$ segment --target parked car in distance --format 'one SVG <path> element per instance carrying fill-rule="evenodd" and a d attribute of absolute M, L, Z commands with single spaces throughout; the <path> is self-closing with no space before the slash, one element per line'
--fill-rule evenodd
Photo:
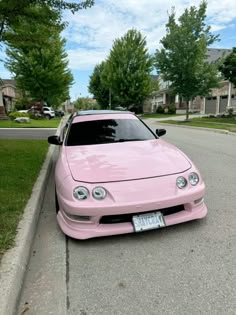
<path fill-rule="evenodd" d="M 205 217 L 208 211 L 204 202 L 205 186 L 202 178 L 198 170 L 187 156 L 177 148 L 160 138 L 166 133 L 166 129 L 157 129 L 155 133 L 141 120 L 132 113 L 123 111 L 94 111 L 81 111 L 72 115 L 65 126 L 60 136 L 49 136 L 48 143 L 60 146 L 59 154 L 55 170 L 55 199 L 58 225 L 65 234 L 76 239 L 86 239 L 95 237 L 152 230 L 188 221 Z"/>
<path fill-rule="evenodd" d="M 26 113 L 27 113 L 35 115 L 37 117 L 45 117 L 49 119 L 51 119 L 55 117 L 55 112 L 53 108 L 52 107 L 44 106 L 42 108 L 42 110 L 41 110 L 37 107 L 32 106 L 30 109 L 26 110 L 20 110 L 17 112 Z"/>
<path fill-rule="evenodd" d="M 63 110 L 57 109 L 55 111 L 55 116 L 59 117 L 63 117 L 65 114 Z"/>
<path fill-rule="evenodd" d="M 55 112 L 53 108 L 51 107 L 44 106 L 43 109 L 43 113 L 46 118 L 51 119 L 55 117 Z"/>
<path fill-rule="evenodd" d="M 126 111 L 127 111 L 127 108 L 121 106 L 117 106 L 116 108 L 115 106 L 115 110 Z"/>

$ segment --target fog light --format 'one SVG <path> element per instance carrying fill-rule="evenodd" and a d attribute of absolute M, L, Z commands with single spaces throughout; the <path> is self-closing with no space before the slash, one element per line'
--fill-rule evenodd
<path fill-rule="evenodd" d="M 69 213 L 64 211 L 64 214 L 70 219 L 76 221 L 81 221 L 85 222 L 86 221 L 90 221 L 90 217 L 89 216 L 85 216 L 70 214 Z"/>
<path fill-rule="evenodd" d="M 202 197 L 196 200 L 194 200 L 194 204 L 198 204 L 204 201 L 204 198 Z"/>

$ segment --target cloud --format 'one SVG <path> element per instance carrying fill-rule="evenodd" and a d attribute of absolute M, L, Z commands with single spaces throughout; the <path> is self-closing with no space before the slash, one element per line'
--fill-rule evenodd
<path fill-rule="evenodd" d="M 199 6 L 201 0 L 165 0 L 137 0 L 97 0 L 92 8 L 86 10 L 82 10 L 73 15 L 68 12 L 64 15 L 65 20 L 69 22 L 69 27 L 65 30 L 63 35 L 67 38 L 70 63 L 70 68 L 75 69 L 90 70 L 98 63 L 105 59 L 108 55 L 114 40 L 124 35 L 128 29 L 135 28 L 140 31 L 146 38 L 148 47 L 151 53 L 160 46 L 159 42 L 165 33 L 165 25 L 168 18 L 168 13 L 174 5 L 177 17 L 180 15 L 186 7 L 193 5 Z M 218 31 L 228 27 L 236 16 L 236 0 L 225 0 L 220 2 L 219 0 L 208 0 L 207 17 L 208 23 L 212 25 L 212 31 Z"/>
<path fill-rule="evenodd" d="M 69 68 L 74 69 L 83 70 L 87 70 L 99 63 L 106 58 L 106 51 L 97 49 L 97 50 L 82 48 L 79 48 L 75 49 L 70 49 L 67 51 L 69 59 Z"/>

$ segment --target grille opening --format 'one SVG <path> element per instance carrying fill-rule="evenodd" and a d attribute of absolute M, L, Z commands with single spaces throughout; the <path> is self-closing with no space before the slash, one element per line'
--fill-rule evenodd
<path fill-rule="evenodd" d="M 141 214 L 145 214 L 150 213 L 154 211 L 158 211 L 162 213 L 164 217 L 184 210 L 184 205 L 176 205 L 178 206 L 169 207 L 167 208 L 154 210 L 140 213 L 130 213 L 126 214 L 110 215 L 102 216 L 99 223 L 102 224 L 115 224 L 119 223 L 132 222 L 132 218 L 134 215 Z"/>

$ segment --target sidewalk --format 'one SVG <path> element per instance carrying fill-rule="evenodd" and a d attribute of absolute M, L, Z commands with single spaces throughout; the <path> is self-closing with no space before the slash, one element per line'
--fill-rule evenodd
<path fill-rule="evenodd" d="M 140 117 L 144 120 L 148 120 L 147 119 L 151 122 L 164 121 L 169 120 L 184 121 L 186 119 L 186 115 L 179 115 L 175 116 L 169 116 L 165 118 L 156 118 L 152 117 L 154 118 L 142 117 L 144 118 Z M 199 118 L 204 117 L 209 115 L 203 114 L 190 114 L 189 117 L 189 119 L 194 118 Z"/>
<path fill-rule="evenodd" d="M 166 118 L 157 118 L 158 121 L 169 120 L 184 121 L 186 119 L 186 115 L 179 115 L 177 116 L 170 116 Z M 190 114 L 189 117 L 189 119 L 194 118 L 199 118 L 209 116 L 205 114 Z"/>
<path fill-rule="evenodd" d="M 57 148 L 51 145 L 48 150 L 48 152 L 38 177 L 33 187 L 31 196 L 26 205 L 23 216 L 17 227 L 17 234 L 15 240 L 15 245 L 4 254 L 1 261 L 0 268 L 0 315 L 14 315 L 16 312 L 16 308 L 23 284 L 26 270 L 28 265 L 29 259 L 38 221 L 40 211 L 43 203 L 45 192 L 45 188 L 48 181 L 53 163 L 53 158 Z M 61 129 L 67 118 L 64 115 L 57 130 L 56 134 L 59 135 Z"/>

